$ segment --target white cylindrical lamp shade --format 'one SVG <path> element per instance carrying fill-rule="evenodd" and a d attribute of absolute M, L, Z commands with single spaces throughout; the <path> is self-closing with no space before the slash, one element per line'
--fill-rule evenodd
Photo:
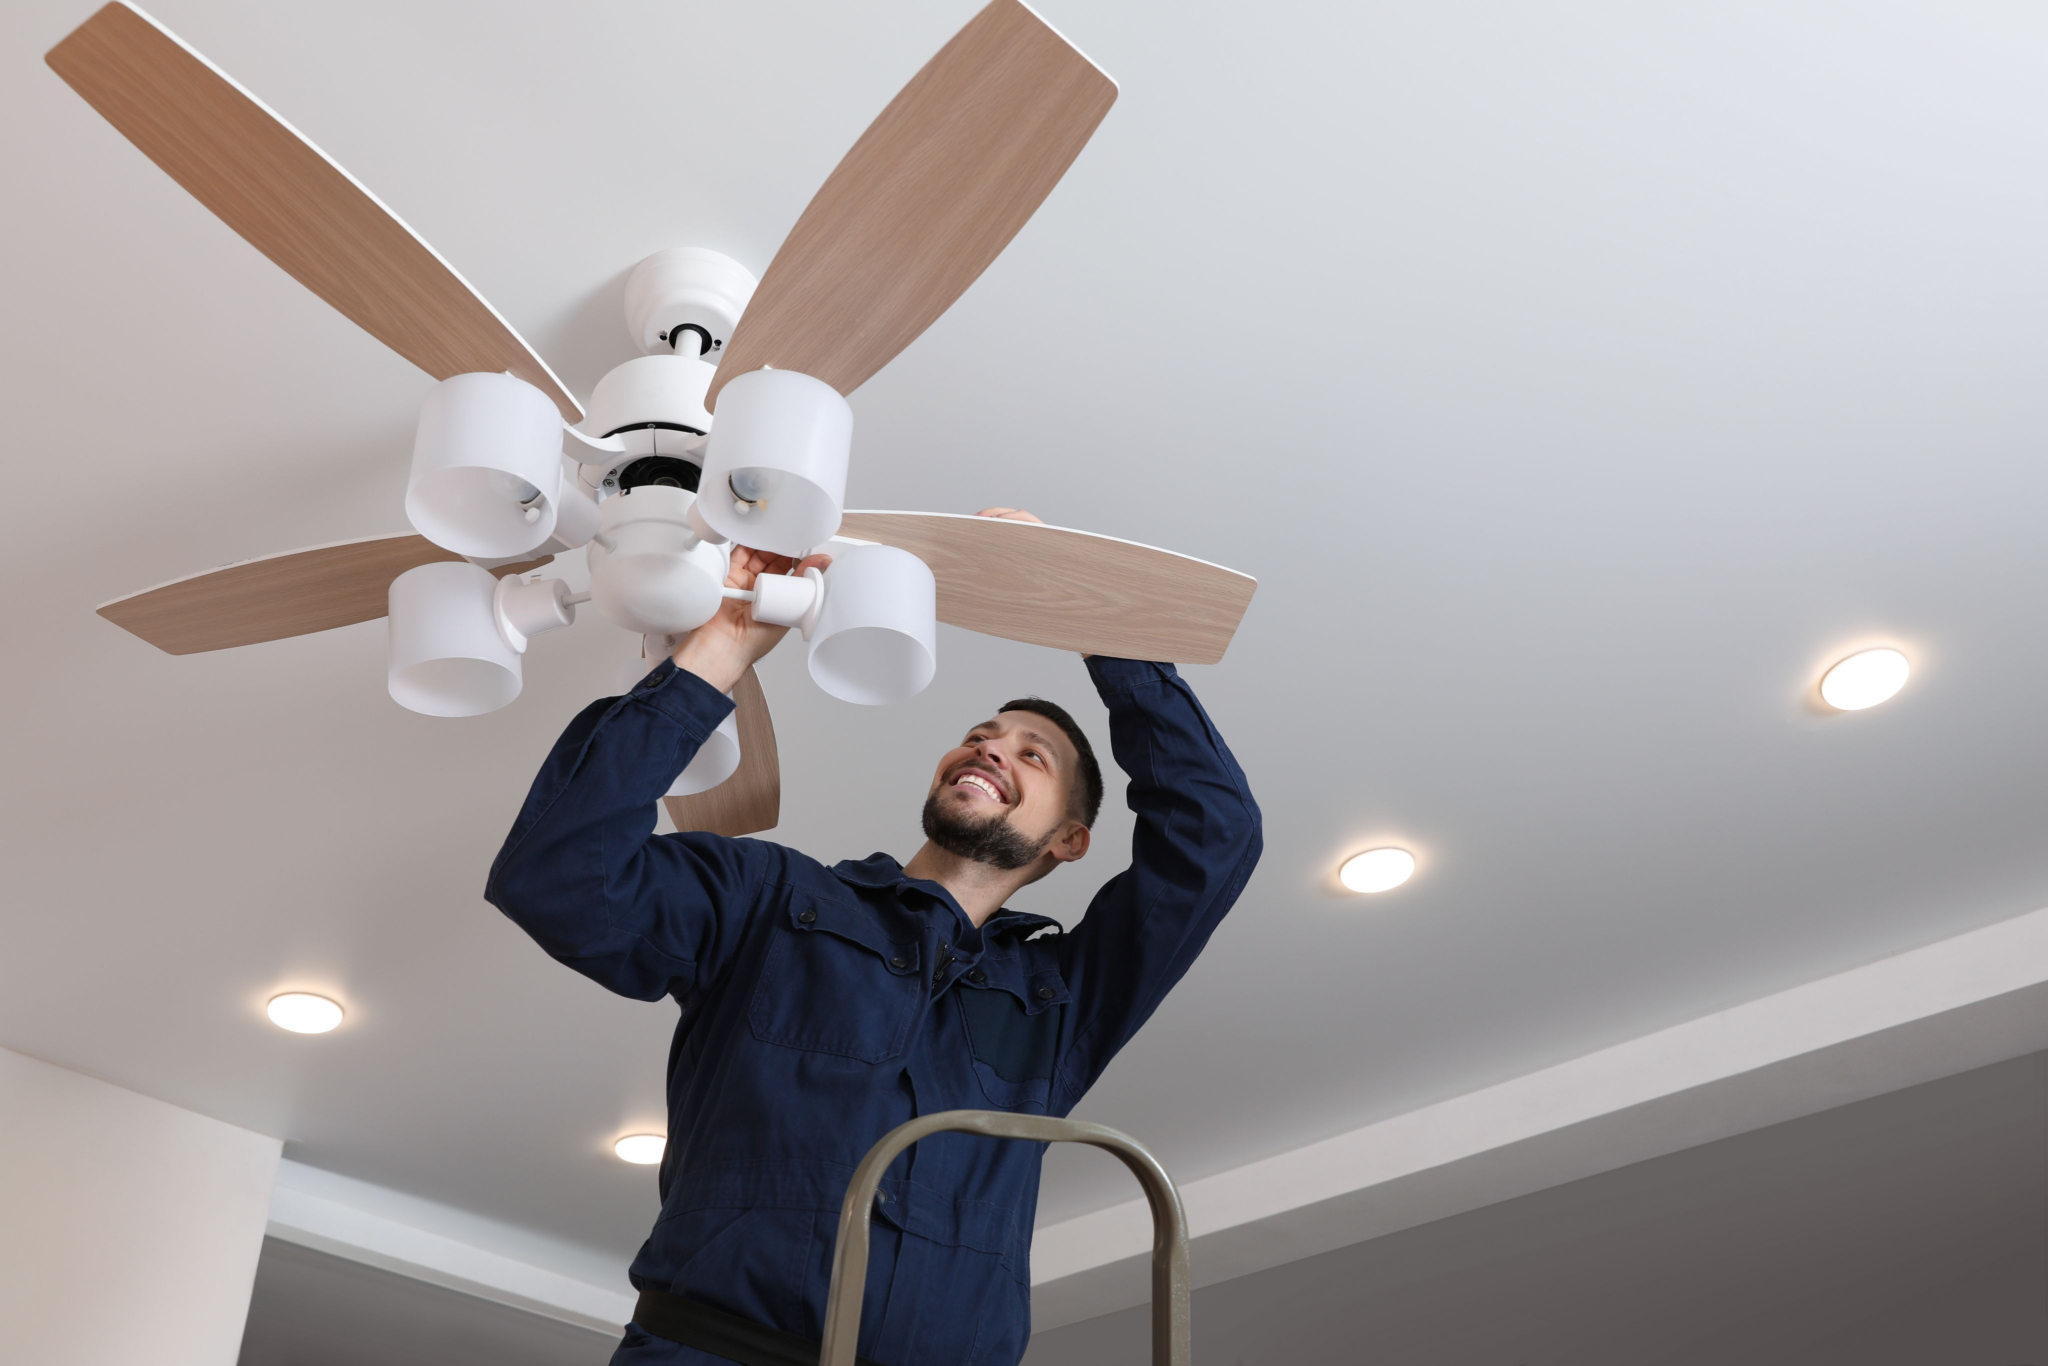
<path fill-rule="evenodd" d="M 422 407 L 405 503 L 407 517 L 422 536 L 458 554 L 485 559 L 503 559 L 532 551 L 548 540 L 555 529 L 562 476 L 562 423 L 554 403 L 535 387 L 503 373 L 472 373 L 453 376 L 432 390 Z"/>
<path fill-rule="evenodd" d="M 736 772 L 740 762 L 741 754 L 736 712 L 727 715 L 707 739 L 668 791 L 669 796 L 687 796 L 707 791 L 722 784 Z"/>
<path fill-rule="evenodd" d="M 926 563 L 906 551 L 883 545 L 859 545 L 839 550 L 824 575 L 824 598 L 813 634 L 809 657 L 810 674 L 823 690 L 845 701 L 868 705 L 883 705 L 907 700 L 927 687 L 935 672 L 935 578 Z"/>
<path fill-rule="evenodd" d="M 672 796 L 688 796 L 707 791 L 723 783 L 737 771 L 741 756 L 736 712 L 727 715 L 704 743 L 665 795 Z M 621 668 L 618 680 L 618 692 L 622 695 L 629 692 L 662 662 L 661 658 L 650 659 L 642 657 L 630 660 Z"/>
<path fill-rule="evenodd" d="M 719 534 L 736 543 L 791 557 L 801 555 L 831 539 L 841 521 L 853 415 L 844 397 L 824 382 L 796 371 L 761 369 L 738 376 L 722 388 L 705 454 L 699 514 Z"/>
<path fill-rule="evenodd" d="M 388 603 L 389 691 L 394 700 L 417 713 L 448 717 L 478 715 L 498 709 L 516 699 L 522 684 L 521 657 L 499 630 L 493 603 L 498 580 L 489 572 L 468 562 L 454 561 L 421 565 L 399 576 L 390 586 Z"/>

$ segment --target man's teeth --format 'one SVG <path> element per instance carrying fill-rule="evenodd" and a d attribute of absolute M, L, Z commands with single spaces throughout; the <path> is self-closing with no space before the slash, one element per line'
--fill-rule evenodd
<path fill-rule="evenodd" d="M 967 786 L 971 785 L 982 791 L 991 798 L 1000 802 L 1004 800 L 1000 792 L 987 780 L 976 775 L 968 774 L 957 780 L 955 786 Z"/>

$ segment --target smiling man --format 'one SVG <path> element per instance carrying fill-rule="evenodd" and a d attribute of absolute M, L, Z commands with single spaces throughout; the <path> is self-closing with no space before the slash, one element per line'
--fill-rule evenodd
<path fill-rule="evenodd" d="M 906 865 L 882 853 L 829 866 L 776 843 L 695 833 L 653 835 L 656 802 L 733 705 L 725 694 L 782 636 L 734 602 L 623 697 L 600 700 L 577 717 L 549 756 L 491 872 L 486 895 L 556 958 L 616 992 L 681 1008 L 668 1066 L 668 1143 L 660 1171 L 661 1212 L 631 1271 L 641 1297 L 614 1366 L 804 1366 L 817 1360 L 839 1206 L 857 1161 L 888 1130 L 923 1113 L 965 1108 L 1066 1115 L 1186 971 L 1244 886 L 1261 851 L 1260 817 L 1243 774 L 1172 665 L 1088 658 L 1136 820 L 1131 864 L 1099 889 L 1074 927 L 1004 907 L 1016 890 L 1087 854 L 1104 782 L 1088 738 L 1063 708 L 1036 698 L 1006 702 L 938 760 L 922 809 L 923 843 Z M 883 1366 L 1014 1366 L 1029 1337 L 1029 1254 L 1042 1151 L 1038 1145 L 947 1133 L 924 1140 L 892 1165 L 879 1193 L 858 1353 Z M 790 562 L 745 549 L 735 552 L 731 582 L 742 589 Z"/>

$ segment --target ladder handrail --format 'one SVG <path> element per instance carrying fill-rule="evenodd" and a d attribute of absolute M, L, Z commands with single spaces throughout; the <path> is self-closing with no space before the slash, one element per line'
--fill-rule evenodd
<path fill-rule="evenodd" d="M 1152 1265 L 1152 1366 L 1189 1366 L 1190 1307 L 1189 1258 L 1186 1218 L 1178 1192 L 1160 1162 L 1134 1138 L 1105 1126 L 1067 1119 L 995 1111 L 953 1110 L 920 1117 L 895 1128 L 871 1148 L 856 1170 L 841 1209 L 821 1351 L 821 1366 L 854 1366 L 869 1256 L 871 1214 L 880 1182 L 891 1163 L 912 1144 L 937 1132 L 954 1131 L 1039 1142 L 1080 1142 L 1116 1155 L 1139 1180 L 1152 1211 L 1155 1232 Z"/>

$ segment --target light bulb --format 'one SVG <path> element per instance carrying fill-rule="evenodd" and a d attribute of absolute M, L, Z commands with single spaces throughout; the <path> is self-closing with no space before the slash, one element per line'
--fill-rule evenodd
<path fill-rule="evenodd" d="M 339 1004 L 327 998 L 308 993 L 282 993 L 267 1002 L 267 1013 L 272 1022 L 288 1031 L 304 1034 L 317 1034 L 331 1031 L 341 1023 L 345 1013 Z"/>
<path fill-rule="evenodd" d="M 1388 847 L 1366 851 L 1347 860 L 1339 870 L 1340 881 L 1348 890 L 1360 893 L 1377 893 L 1386 891 L 1405 883 L 1413 874 L 1416 860 L 1408 850 Z"/>
<path fill-rule="evenodd" d="M 1854 654 L 1840 661 L 1827 671 L 1820 684 L 1822 699 L 1836 710 L 1851 711 L 1869 708 L 1890 699 L 1902 689 L 1910 674 L 1910 664 L 1902 652 L 1890 648 L 1876 648 Z"/>
<path fill-rule="evenodd" d="M 636 1134 L 620 1138 L 614 1145 L 614 1153 L 622 1160 L 633 1165 L 655 1165 L 661 1161 L 665 1148 L 665 1136 L 651 1134 Z"/>

